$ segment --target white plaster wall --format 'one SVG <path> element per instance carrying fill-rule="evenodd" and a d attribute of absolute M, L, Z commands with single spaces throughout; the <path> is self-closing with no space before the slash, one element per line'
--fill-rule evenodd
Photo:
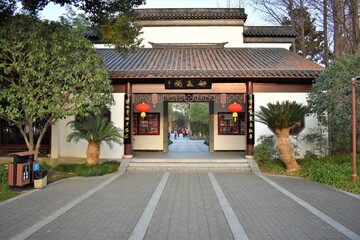
<path fill-rule="evenodd" d="M 133 140 L 133 150 L 145 150 L 162 151 L 163 149 L 163 125 L 164 127 L 163 120 L 163 104 L 157 104 L 155 108 L 151 105 L 150 104 L 151 108 L 149 112 L 150 113 L 160 113 L 160 134 L 158 135 L 134 135 Z M 134 112 L 138 112 L 135 109 Z M 136 103 L 135 106 L 133 107 L 136 107 Z"/>
<path fill-rule="evenodd" d="M 195 26 L 194 27 L 188 26 L 179 26 L 175 27 L 143 27 L 142 30 L 143 33 L 139 36 L 143 39 L 143 44 L 145 48 L 149 48 L 152 46 L 148 42 L 161 43 L 212 43 L 229 42 L 224 47 L 241 47 L 243 43 L 243 35 L 242 37 L 243 27 L 241 26 L 203 26 L 199 27 Z"/>
<path fill-rule="evenodd" d="M 81 140 L 77 143 L 73 142 L 67 142 L 66 139 L 67 135 L 71 133 L 72 129 L 68 126 L 67 125 L 68 122 L 74 120 L 74 117 L 69 117 L 67 118 L 62 120 L 58 123 L 60 131 L 58 134 L 59 134 L 59 152 L 58 157 L 82 157 L 82 158 L 86 157 L 86 153 L 87 143 L 85 140 Z"/>
<path fill-rule="evenodd" d="M 111 114 L 111 120 L 114 124 L 114 125 L 122 130 L 124 129 L 124 97 L 125 93 L 114 93 L 113 96 L 115 101 L 115 105 L 111 106 L 110 110 Z M 124 144 L 121 145 L 117 144 L 113 144 L 113 148 L 111 150 L 107 144 L 102 144 L 101 149 L 101 153 L 100 157 L 103 158 L 120 159 L 123 157 L 124 153 Z"/>
<path fill-rule="evenodd" d="M 215 103 L 214 106 L 215 121 L 214 122 L 214 149 L 215 151 L 220 150 L 245 150 L 246 146 L 246 139 L 245 135 L 218 135 L 218 113 L 221 112 L 228 112 L 227 108 Z"/>
<path fill-rule="evenodd" d="M 87 141 L 81 140 L 77 143 L 73 142 L 67 142 L 66 139 L 67 135 L 71 133 L 72 131 L 70 127 L 66 126 L 68 122 L 74 119 L 74 117 L 70 117 L 59 121 L 52 129 L 52 143 L 51 158 L 57 158 L 61 157 L 64 158 L 86 158 Z M 114 123 L 116 127 L 123 129 L 124 117 L 124 93 L 114 93 L 115 105 L 111 107 L 111 119 Z M 124 154 L 124 145 L 114 144 L 112 150 L 105 144 L 101 144 L 101 153 L 100 158 L 121 159 Z"/>
<path fill-rule="evenodd" d="M 307 93 L 254 93 L 255 99 L 255 109 L 257 112 L 260 108 L 260 106 L 264 106 L 270 102 L 275 104 L 277 100 L 281 102 L 286 100 L 293 101 L 300 103 L 306 104 Z M 318 126 L 318 122 L 316 118 L 311 116 L 305 118 L 305 127 L 303 131 L 301 131 L 299 135 L 300 137 L 313 132 Z M 258 143 L 257 140 L 261 135 L 274 135 L 266 125 L 255 121 L 255 141 L 256 139 L 255 145 Z M 302 141 L 300 144 L 300 154 L 301 156 L 305 154 L 307 150 L 310 150 L 310 145 L 307 143 Z"/>
<path fill-rule="evenodd" d="M 60 125 L 58 122 L 56 125 L 52 125 L 51 128 L 51 158 L 57 158 L 59 157 L 60 145 L 60 136 L 59 138 L 60 132 Z"/>

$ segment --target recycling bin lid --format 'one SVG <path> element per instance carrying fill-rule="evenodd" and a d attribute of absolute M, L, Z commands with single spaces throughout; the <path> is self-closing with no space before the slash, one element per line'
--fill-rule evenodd
<path fill-rule="evenodd" d="M 43 179 L 46 175 L 47 177 L 47 170 L 36 170 L 38 171 L 34 171 L 34 177 L 36 180 L 41 179 Z"/>
<path fill-rule="evenodd" d="M 34 150 L 30 151 L 20 152 L 7 154 L 10 156 L 14 155 L 21 156 L 25 156 L 34 155 L 38 153 Z"/>

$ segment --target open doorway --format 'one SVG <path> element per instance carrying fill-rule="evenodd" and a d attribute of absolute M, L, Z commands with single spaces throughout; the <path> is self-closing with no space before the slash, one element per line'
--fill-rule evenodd
<path fill-rule="evenodd" d="M 194 102 L 190 103 L 182 102 L 169 102 L 168 108 L 168 112 L 169 140 L 169 152 L 209 152 L 210 126 L 209 102 Z"/>

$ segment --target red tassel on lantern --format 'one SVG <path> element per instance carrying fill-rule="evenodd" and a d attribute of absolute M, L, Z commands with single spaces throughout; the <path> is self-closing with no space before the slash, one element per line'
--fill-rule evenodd
<path fill-rule="evenodd" d="M 136 106 L 136 110 L 139 112 L 141 112 L 141 115 L 140 115 L 143 119 L 146 115 L 146 111 L 147 113 L 150 109 L 150 106 L 147 104 L 143 102 L 144 103 L 139 104 Z"/>
<path fill-rule="evenodd" d="M 236 103 L 235 101 L 234 103 L 229 105 L 228 108 L 229 111 L 233 113 L 232 116 L 234 119 L 234 121 L 235 123 L 238 116 L 238 112 L 241 112 L 242 111 L 242 107 L 241 105 Z"/>

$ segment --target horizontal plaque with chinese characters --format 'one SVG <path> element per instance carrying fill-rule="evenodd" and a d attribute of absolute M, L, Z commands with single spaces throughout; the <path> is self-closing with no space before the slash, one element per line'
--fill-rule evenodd
<path fill-rule="evenodd" d="M 165 89 L 211 89 L 212 82 L 211 79 L 166 79 L 165 82 Z"/>

